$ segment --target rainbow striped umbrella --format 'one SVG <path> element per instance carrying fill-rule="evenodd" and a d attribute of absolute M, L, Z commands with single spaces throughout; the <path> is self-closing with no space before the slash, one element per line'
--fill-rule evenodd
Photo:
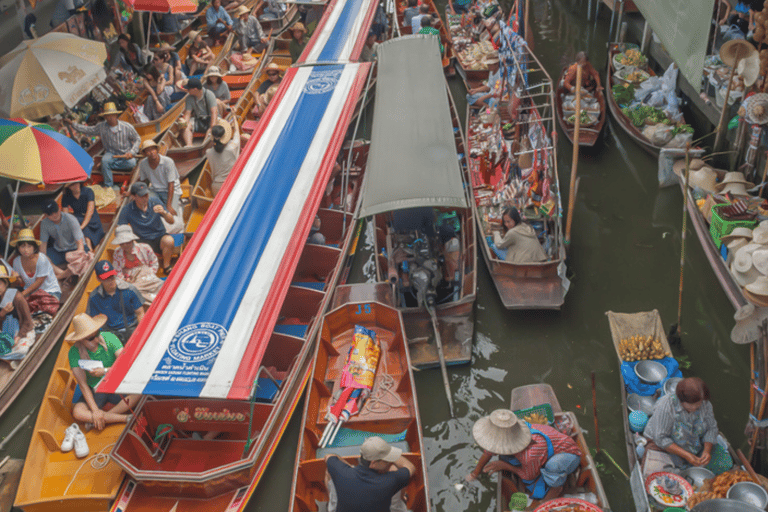
<path fill-rule="evenodd" d="M 78 143 L 47 125 L 18 118 L 12 119 L 0 119 L 0 176 L 29 183 L 42 183 L 51 184 L 81 181 L 90 177 L 93 159 Z"/>

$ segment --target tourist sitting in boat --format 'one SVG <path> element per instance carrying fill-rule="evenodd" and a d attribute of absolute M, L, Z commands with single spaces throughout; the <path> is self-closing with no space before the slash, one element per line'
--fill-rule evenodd
<path fill-rule="evenodd" d="M 493 56 L 486 59 L 485 63 L 489 70 L 488 79 L 482 85 L 469 89 L 467 96 L 467 103 L 473 107 L 481 108 L 488 105 L 491 101 L 499 92 L 501 88 L 499 61 L 498 56 Z"/>
<path fill-rule="evenodd" d="M 494 246 L 498 249 L 506 249 L 505 261 L 520 264 L 543 262 L 548 260 L 547 254 L 539 242 L 535 230 L 528 224 L 522 221 L 519 211 L 514 206 L 504 210 L 502 217 L 502 232 L 494 231 L 493 236 Z"/>
<path fill-rule="evenodd" d="M 258 53 L 262 52 L 268 46 L 269 40 L 265 34 L 262 27 L 257 18 L 253 15 L 248 7 L 244 6 L 239 6 L 235 12 L 234 30 L 238 38 L 239 45 L 239 49 L 244 52 L 248 53 L 252 50 Z"/>
<path fill-rule="evenodd" d="M 171 104 L 171 95 L 174 91 L 173 85 L 165 80 L 165 76 L 154 66 L 150 66 L 144 71 L 143 82 L 144 87 L 148 94 L 146 101 L 144 103 L 144 113 L 149 120 L 156 120 L 162 116 Z"/>
<path fill-rule="evenodd" d="M 361 447 L 357 466 L 352 466 L 335 454 L 327 454 L 325 458 L 327 473 L 326 481 L 329 499 L 328 512 L 369 511 L 373 512 L 406 510 L 399 492 L 408 485 L 417 468 L 402 455 L 402 450 L 389 444 L 380 437 L 374 436 L 366 439 Z"/>
<path fill-rule="evenodd" d="M 404 25 L 411 26 L 412 21 L 413 17 L 418 15 L 420 13 L 418 0 L 408 0 L 408 6 L 404 10 L 403 15 L 404 21 Z"/>
<path fill-rule="evenodd" d="M 563 85 L 569 92 L 575 92 L 577 69 L 580 64 L 582 68 L 582 89 L 594 94 L 600 93 L 603 89 L 600 85 L 600 78 L 597 72 L 590 62 L 586 52 L 580 51 L 576 56 L 576 62 L 569 67 L 564 78 Z"/>
<path fill-rule="evenodd" d="M 292 37 L 289 46 L 289 51 L 292 63 L 297 62 L 307 44 L 307 30 L 302 22 L 297 22 L 292 26 L 291 31 Z"/>
<path fill-rule="evenodd" d="M 143 302 L 138 292 L 126 282 L 117 279 L 118 273 L 110 262 L 106 260 L 100 260 L 95 267 L 95 274 L 101 284 L 89 294 L 87 313 L 92 316 L 105 315 L 106 328 L 125 344 L 144 315 Z"/>
<path fill-rule="evenodd" d="M 420 22 L 421 28 L 418 32 L 418 34 L 426 34 L 433 35 L 440 39 L 440 33 L 438 29 L 431 26 L 433 21 L 431 16 L 423 16 Z M 440 54 L 442 55 L 444 52 L 444 45 L 440 41 Z"/>
<path fill-rule="evenodd" d="M 286 11 L 286 5 L 278 0 L 266 0 L 266 4 L 264 8 L 260 17 L 263 20 L 278 19 L 282 17 Z"/>
<path fill-rule="evenodd" d="M 123 350 L 123 346 L 118 338 L 112 333 L 98 331 L 107 321 L 106 315 L 100 315 L 93 318 L 86 314 L 79 314 L 72 320 L 73 330 L 64 339 L 73 344 L 68 353 L 69 363 L 80 389 L 81 395 L 73 405 L 72 415 L 75 420 L 92 426 L 100 431 L 111 423 L 126 423 L 129 417 L 129 411 L 138 403 L 139 395 L 129 395 L 124 397 L 119 395 L 98 393 L 93 390 Z M 114 406 L 107 411 L 103 410 L 108 403 Z"/>
<path fill-rule="evenodd" d="M 581 461 L 581 452 L 576 442 L 569 436 L 548 425 L 531 425 L 518 418 L 511 410 L 500 409 L 474 423 L 473 436 L 476 442 L 484 451 L 476 467 L 466 478 L 469 482 L 475 480 L 481 472 L 488 473 L 507 471 L 516 476 L 533 499 L 542 500 L 554 499 L 561 495 L 567 477 L 578 469 Z M 490 461 L 497 454 L 498 460 Z"/>
<path fill-rule="evenodd" d="M 207 89 L 203 88 L 201 81 L 197 78 L 192 77 L 187 80 L 185 87 L 189 94 L 185 101 L 185 111 L 179 123 L 184 127 L 183 138 L 186 146 L 192 145 L 193 139 L 195 133 L 204 133 L 206 137 L 209 135 L 211 128 L 215 125 L 218 118 L 218 108 L 216 98 L 213 92 Z"/>
<path fill-rule="evenodd" d="M 684 379 L 678 383 L 675 392 L 664 395 L 658 401 L 642 435 L 650 440 L 645 449 L 668 452 L 677 468 L 686 468 L 690 466 L 705 466 L 717 461 L 712 467 L 721 467 L 723 460 L 731 459 L 726 450 L 716 442 L 719 431 L 710 400 L 709 389 L 702 379 L 694 377 Z"/>
<path fill-rule="evenodd" d="M 132 170 L 136 164 L 135 156 L 138 152 L 141 139 L 133 126 L 129 123 L 117 119 L 121 111 L 117 110 L 116 103 L 106 101 L 101 114 L 104 120 L 95 125 L 91 126 L 74 123 L 68 118 L 63 119 L 64 123 L 79 132 L 91 136 L 98 135 L 101 140 L 104 150 L 101 162 L 101 171 L 103 179 L 103 186 L 111 188 L 114 184 L 112 171 L 123 171 Z"/>
<path fill-rule="evenodd" d="M 156 274 L 159 268 L 159 262 L 157 256 L 149 245 L 137 242 L 138 238 L 133 232 L 129 225 L 117 226 L 112 244 L 118 247 L 113 252 L 113 266 L 119 277 L 126 282 L 132 284 L 141 294 L 146 305 L 151 304 L 164 283 Z"/>
<path fill-rule="evenodd" d="M 17 358 L 23 357 L 35 340 L 35 333 L 34 326 L 29 305 L 24 295 L 17 288 L 10 286 L 19 277 L 4 264 L 0 263 L 0 330 L 14 341 L 10 353 Z"/>
<path fill-rule="evenodd" d="M 165 80 L 172 84 L 176 84 L 185 77 L 182 70 L 182 64 L 181 59 L 175 48 L 167 43 L 163 43 L 157 50 L 155 50 L 160 61 L 169 65 L 173 72 L 170 80 Z M 180 98 L 175 97 L 180 93 L 174 89 L 174 92 L 171 96 L 171 101 L 175 102 Z"/>
<path fill-rule="evenodd" d="M 361 62 L 373 62 L 376 56 L 376 51 L 378 46 L 376 32 L 370 31 L 363 47 L 361 51 L 360 58 Z"/>
<path fill-rule="evenodd" d="M 199 31 L 193 31 L 189 33 L 189 38 L 192 42 L 188 51 L 188 56 L 185 63 L 186 67 L 186 73 L 189 77 L 201 74 L 214 60 L 215 56 L 204 40 Z"/>
<path fill-rule="evenodd" d="M 75 182 L 67 185 L 62 196 L 62 208 L 75 217 L 80 224 L 81 229 L 85 238 L 85 242 L 90 250 L 98 246 L 105 235 L 101 221 L 95 207 L 95 196 L 93 190 L 89 187 L 84 186 L 83 182 Z"/>
<path fill-rule="evenodd" d="M 13 262 L 13 268 L 22 279 L 24 286 L 23 295 L 28 298 L 39 289 L 59 300 L 61 299 L 61 291 L 53 265 L 50 260 L 45 254 L 40 252 L 40 241 L 36 240 L 32 229 L 25 228 L 21 230 L 11 245 L 16 247 L 19 255 Z"/>
<path fill-rule="evenodd" d="M 240 137 L 239 130 L 233 129 L 230 123 L 222 119 L 212 130 L 213 147 L 206 149 L 206 157 L 209 163 L 212 180 L 212 190 L 215 196 L 223 185 L 231 170 L 240 155 Z"/>
<path fill-rule="evenodd" d="M 155 253 L 162 255 L 163 269 L 167 275 L 172 269 L 171 263 L 173 252 L 174 240 L 167 232 L 162 220 L 170 224 L 174 224 L 174 218 L 157 198 L 149 197 L 149 190 L 146 184 L 142 182 L 136 182 L 131 186 L 130 191 L 132 201 L 125 205 L 118 221 L 118 225 L 129 224 L 141 242 L 149 245 Z"/>
<path fill-rule="evenodd" d="M 130 71 L 137 74 L 141 71 L 146 63 L 140 48 L 136 43 L 132 43 L 129 35 L 125 34 L 120 34 L 118 37 L 118 52 L 116 61 L 116 65 L 126 71 Z"/>
<path fill-rule="evenodd" d="M 416 34 L 420 31 L 422 26 L 420 21 L 425 17 L 431 17 L 429 6 L 429 4 L 425 2 L 422 2 L 419 8 L 419 14 L 413 16 L 411 20 L 411 24 L 412 34 Z"/>
<path fill-rule="evenodd" d="M 179 173 L 172 158 L 159 154 L 157 143 L 151 138 L 142 143 L 141 152 L 146 158 L 139 163 L 139 180 L 147 182 L 150 190 L 150 195 L 157 198 L 165 208 L 172 216 L 176 216 L 181 210 L 180 203 L 182 192 Z"/>
<path fill-rule="evenodd" d="M 316 215 L 313 222 L 307 241 L 310 244 L 323 245 L 326 243 L 326 239 L 324 235 L 320 232 L 322 226 L 320 216 Z"/>
<path fill-rule="evenodd" d="M 280 67 L 276 63 L 272 62 L 266 68 L 266 73 L 267 79 L 263 81 L 257 89 L 257 94 L 262 94 L 266 93 L 271 86 L 280 83 L 282 78 Z"/>
<path fill-rule="evenodd" d="M 230 89 L 224 80 L 220 68 L 217 66 L 211 66 L 204 76 L 204 88 L 214 93 L 215 96 L 220 117 L 223 117 L 229 109 L 229 104 L 231 97 Z"/>
<path fill-rule="evenodd" d="M 213 0 L 210 7 L 206 10 L 206 22 L 209 36 L 214 40 L 227 34 L 233 27 L 233 20 L 221 4 L 221 0 Z"/>
<path fill-rule="evenodd" d="M 65 279 L 80 272 L 73 272 L 73 268 L 69 264 L 80 258 L 88 250 L 85 244 L 85 238 L 78 219 L 74 215 L 62 211 L 54 200 L 49 200 L 42 206 L 43 216 L 40 225 L 41 252 L 45 253 L 54 265 L 54 270 L 58 279 Z M 59 269 L 59 265 L 67 265 L 66 270 Z"/>

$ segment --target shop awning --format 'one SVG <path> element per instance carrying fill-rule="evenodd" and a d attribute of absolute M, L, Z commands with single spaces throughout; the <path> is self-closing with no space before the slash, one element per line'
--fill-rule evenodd
<path fill-rule="evenodd" d="M 168 280 L 124 351 L 98 387 L 99 392 L 216 398 L 247 399 L 282 305 L 359 96 L 367 78 L 369 63 L 289 69 L 268 109 Z"/>
<path fill-rule="evenodd" d="M 337 62 L 353 62 L 358 60 L 368 34 L 378 4 L 376 0 L 332 0 L 327 7 L 305 50 L 302 54 L 297 63 L 302 64 Z"/>
<path fill-rule="evenodd" d="M 430 35 L 415 35 L 392 40 L 379 45 L 376 95 L 369 156 L 364 183 L 361 217 L 389 211 L 424 206 L 466 208 L 467 204 L 455 142 L 438 38 Z"/>

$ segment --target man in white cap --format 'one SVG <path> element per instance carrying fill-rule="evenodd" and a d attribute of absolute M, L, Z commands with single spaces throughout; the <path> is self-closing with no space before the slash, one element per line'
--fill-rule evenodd
<path fill-rule="evenodd" d="M 139 163 L 139 180 L 148 183 L 150 194 L 158 198 L 172 216 L 176 216 L 180 211 L 180 202 L 182 191 L 180 184 L 180 176 L 173 159 L 159 153 L 157 144 L 152 138 L 142 142 L 141 151 L 146 158 Z"/>
<path fill-rule="evenodd" d="M 325 456 L 328 475 L 330 476 L 328 512 L 388 512 L 396 507 L 405 509 L 392 504 L 392 498 L 407 485 L 416 468 L 412 463 L 402 456 L 402 449 L 391 446 L 377 435 L 366 439 L 360 450 L 360 457 L 357 466 L 351 466 L 334 453 Z"/>

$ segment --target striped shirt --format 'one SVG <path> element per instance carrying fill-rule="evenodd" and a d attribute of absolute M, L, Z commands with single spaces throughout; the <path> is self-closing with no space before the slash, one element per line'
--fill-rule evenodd
<path fill-rule="evenodd" d="M 520 473 L 520 477 L 525 480 L 534 480 L 540 475 L 541 469 L 549 459 L 548 454 L 548 446 L 546 440 L 541 436 L 537 434 L 532 434 L 532 439 L 530 444 L 521 452 L 513 455 L 520 461 L 522 470 Z M 554 454 L 567 453 L 577 455 L 581 455 L 578 445 L 572 438 L 547 425 L 532 425 L 533 428 L 548 436 L 553 445 Z"/>
<path fill-rule="evenodd" d="M 71 126 L 79 132 L 88 135 L 98 135 L 102 142 L 105 151 L 114 155 L 119 155 L 127 153 L 138 155 L 141 139 L 133 126 L 126 122 L 118 120 L 117 130 L 113 130 L 105 120 L 92 126 L 75 123 Z"/>

